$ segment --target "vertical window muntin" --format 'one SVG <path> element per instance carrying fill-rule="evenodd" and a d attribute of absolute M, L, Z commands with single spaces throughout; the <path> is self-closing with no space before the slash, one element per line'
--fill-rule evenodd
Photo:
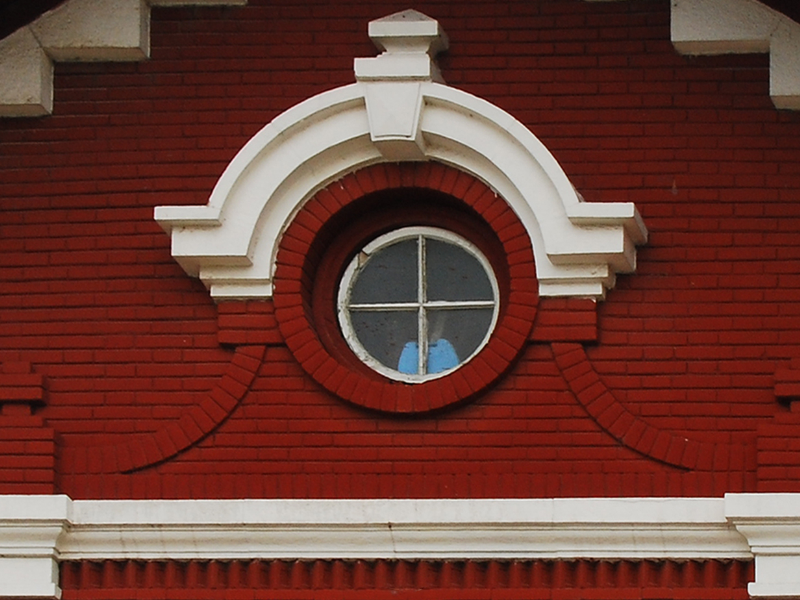
<path fill-rule="evenodd" d="M 338 291 L 337 310 L 340 327 L 349 346 L 362 361 L 378 372 L 394 380 L 418 383 L 441 377 L 464 365 L 485 346 L 496 324 L 499 312 L 499 288 L 491 265 L 479 249 L 467 240 L 449 231 L 431 227 L 407 227 L 380 236 L 365 246 L 352 260 L 343 274 Z M 408 373 L 388 366 L 373 356 L 362 343 L 353 324 L 352 313 L 379 312 L 412 312 L 416 312 L 417 330 L 417 373 Z M 382 250 L 407 240 L 416 240 L 416 299 L 407 301 L 375 302 L 352 302 L 352 293 L 359 276 L 369 263 L 370 258 Z M 457 247 L 479 263 L 491 289 L 491 299 L 460 299 L 428 300 L 428 275 L 426 267 L 427 240 L 437 240 Z M 481 340 L 467 357 L 459 357 L 456 365 L 429 374 L 430 331 L 431 313 L 491 309 L 491 317 Z"/>

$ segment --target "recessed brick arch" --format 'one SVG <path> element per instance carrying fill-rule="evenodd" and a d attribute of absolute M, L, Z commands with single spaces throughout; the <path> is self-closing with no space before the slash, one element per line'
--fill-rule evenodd
<path fill-rule="evenodd" d="M 655 427 L 629 411 L 606 386 L 594 368 L 582 345 L 575 343 L 553 343 L 552 347 L 556 363 L 575 398 L 597 425 L 624 446 L 647 457 L 674 467 L 688 470 L 707 471 L 718 468 L 734 471 L 755 468 L 756 449 L 751 445 L 732 444 L 697 441 L 680 434 Z"/>
<path fill-rule="evenodd" d="M 206 393 L 199 394 L 197 403 L 186 410 L 180 418 L 151 433 L 124 436 L 115 444 L 66 448 L 61 457 L 62 467 L 67 473 L 81 471 L 93 473 L 132 473 L 164 462 L 193 447 L 215 431 L 238 407 L 248 392 L 263 358 L 265 347 L 260 345 L 242 345 L 237 348 L 227 368 L 213 389 Z"/>
<path fill-rule="evenodd" d="M 350 402 L 379 411 L 406 414 L 426 413 L 471 398 L 496 382 L 510 367 L 519 354 L 529 336 L 538 304 L 537 282 L 532 248 L 526 230 L 506 202 L 485 184 L 468 174 L 435 162 L 418 163 L 382 163 L 359 170 L 319 191 L 304 205 L 283 234 L 277 258 L 274 300 L 279 327 L 288 347 L 308 374 L 330 392 Z M 306 257 L 315 251 L 314 245 L 325 223 L 358 200 L 371 193 L 402 188 L 421 188 L 441 192 L 455 198 L 481 218 L 499 241 L 507 268 L 507 292 L 495 330 L 486 346 L 468 363 L 445 377 L 414 385 L 389 380 L 377 374 L 356 367 L 346 354 L 333 351 L 321 341 L 319 324 L 315 324 L 308 295 L 310 283 L 317 274 L 308 271 Z"/>

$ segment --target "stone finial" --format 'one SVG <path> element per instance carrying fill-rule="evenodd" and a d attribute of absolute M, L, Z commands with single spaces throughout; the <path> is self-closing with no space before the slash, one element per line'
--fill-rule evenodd
<path fill-rule="evenodd" d="M 417 11 L 409 9 L 370 22 L 368 26 L 369 35 L 382 54 L 374 58 L 359 58 L 355 60 L 355 73 L 358 81 L 407 79 L 443 81 L 439 70 L 434 61 L 435 56 L 448 48 L 448 37 L 437 21 Z"/>
<path fill-rule="evenodd" d="M 448 48 L 448 38 L 437 21 L 413 9 L 409 9 L 369 22 L 368 31 L 370 37 L 377 47 L 384 52 L 391 53 L 424 52 L 432 57 Z"/>

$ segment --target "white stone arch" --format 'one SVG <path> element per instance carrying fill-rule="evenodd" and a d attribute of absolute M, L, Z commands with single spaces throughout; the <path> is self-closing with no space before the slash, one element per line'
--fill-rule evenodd
<path fill-rule="evenodd" d="M 172 254 L 190 275 L 201 277 L 215 299 L 271 297 L 275 261 L 281 234 L 307 199 L 320 189 L 351 172 L 378 162 L 406 160 L 435 160 L 472 174 L 498 192 L 510 205 L 531 236 L 541 295 L 602 298 L 618 272 L 632 272 L 635 267 L 635 245 L 646 241 L 647 232 L 633 203 L 584 203 L 553 156 L 529 130 L 505 111 L 479 98 L 443 84 L 430 55 L 447 45 L 438 23 L 412 10 L 370 23 L 370 36 L 385 53 L 374 59 L 356 59 L 356 83 L 319 94 L 286 111 L 256 134 L 237 154 L 218 181 L 206 206 L 158 206 L 155 219 L 172 235 Z"/>

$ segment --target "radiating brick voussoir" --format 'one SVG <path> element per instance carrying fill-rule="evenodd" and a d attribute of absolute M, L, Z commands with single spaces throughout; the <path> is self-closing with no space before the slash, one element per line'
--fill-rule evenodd
<path fill-rule="evenodd" d="M 178 420 L 168 423 L 156 432 L 145 434 L 137 434 L 115 445 L 65 449 L 63 459 L 66 467 L 78 472 L 80 457 L 103 456 L 92 469 L 104 473 L 131 473 L 161 463 L 192 447 L 211 433 L 235 411 L 248 392 L 266 349 L 262 346 L 240 346 L 236 351 L 226 371 L 212 390 L 200 395 L 197 404 L 186 410 Z"/>
<path fill-rule="evenodd" d="M 624 446 L 657 461 L 678 468 L 694 470 L 728 469 L 731 465 L 731 448 L 728 444 L 693 441 L 683 435 L 656 428 L 628 411 L 602 381 L 592 365 L 583 347 L 577 343 L 553 343 L 551 346 L 556 363 L 573 395 L 599 427 Z M 745 449 L 745 457 L 753 453 Z M 747 463 L 746 457 L 740 462 Z"/>

